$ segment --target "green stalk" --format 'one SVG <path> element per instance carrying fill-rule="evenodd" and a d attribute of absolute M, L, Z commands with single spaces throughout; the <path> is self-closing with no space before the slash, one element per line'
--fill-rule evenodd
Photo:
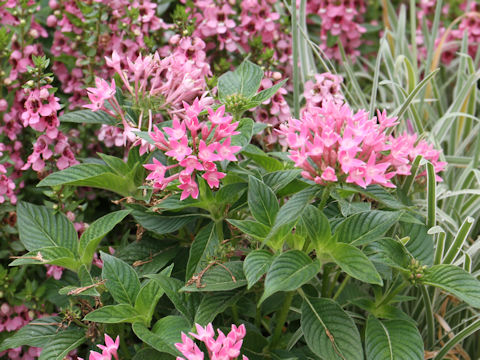
<path fill-rule="evenodd" d="M 431 348 L 433 346 L 435 339 L 435 330 L 434 319 L 432 310 L 432 306 L 429 294 L 426 288 L 426 286 L 422 285 L 420 287 L 424 304 L 425 311 L 427 323 L 427 348 Z"/>
<path fill-rule="evenodd" d="M 298 119 L 300 114 L 299 94 L 300 90 L 299 70 L 298 63 L 298 34 L 297 15 L 296 2 L 292 0 L 291 4 L 292 12 L 292 36 L 293 68 L 293 81 L 294 89 L 293 93 L 294 105 L 294 117 Z"/>
<path fill-rule="evenodd" d="M 447 252 L 443 260 L 443 264 L 449 264 L 453 262 L 459 253 L 474 223 L 474 219 L 468 216 L 464 221 L 459 230 L 453 242 Z"/>
<path fill-rule="evenodd" d="M 333 295 L 333 300 L 335 300 L 336 301 L 339 296 L 342 292 L 350 279 L 350 275 L 347 275 L 343 280 L 336 292 L 334 296 Z"/>
<path fill-rule="evenodd" d="M 434 264 L 436 265 L 441 264 L 442 259 L 445 249 L 445 240 L 446 236 L 445 232 L 440 232 L 437 236 L 436 246 L 434 260 Z"/>
<path fill-rule="evenodd" d="M 283 327 L 287 319 L 288 314 L 293 297 L 296 292 L 292 291 L 287 293 L 282 306 L 280 310 L 277 314 L 277 318 L 276 325 L 270 345 L 270 348 L 273 349 L 277 346 L 281 336 Z"/>
<path fill-rule="evenodd" d="M 435 173 L 433 165 L 429 161 L 427 164 L 427 227 L 431 228 L 431 227 L 435 226 L 436 222 L 436 191 L 435 187 L 436 187 Z"/>
<path fill-rule="evenodd" d="M 442 360 L 447 353 L 454 347 L 464 339 L 479 330 L 480 330 L 480 318 L 474 322 L 461 331 L 447 342 L 437 354 L 433 360 Z"/>
<path fill-rule="evenodd" d="M 387 304 L 398 294 L 402 291 L 404 290 L 404 288 L 409 284 L 405 281 L 396 288 L 392 290 L 387 291 L 387 292 L 383 298 L 376 306 L 378 308 L 385 304 Z"/>

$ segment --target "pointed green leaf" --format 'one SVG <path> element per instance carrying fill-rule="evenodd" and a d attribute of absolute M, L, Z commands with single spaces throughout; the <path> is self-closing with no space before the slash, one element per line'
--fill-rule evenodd
<path fill-rule="evenodd" d="M 183 283 L 180 280 L 166 276 L 165 274 L 150 274 L 145 276 L 154 280 L 162 289 L 178 311 L 184 315 L 187 320 L 193 319 L 193 315 L 188 305 L 187 300 L 187 294 L 179 291 L 183 287 Z"/>
<path fill-rule="evenodd" d="M 354 322 L 342 308 L 334 301 L 329 299 L 304 297 L 304 301 L 301 310 L 301 326 L 306 342 L 309 347 L 315 354 L 323 359 L 334 360 L 364 360 L 362 345 L 359 332 Z"/>
<path fill-rule="evenodd" d="M 191 246 L 186 271 L 186 279 L 188 280 L 196 273 L 200 272 L 207 264 L 209 259 L 211 259 L 219 247 L 219 240 L 216 231 L 215 223 L 211 222 L 211 223 L 202 228 L 197 234 Z"/>
<path fill-rule="evenodd" d="M 98 219 L 87 228 L 80 238 L 80 249 L 81 259 L 84 264 L 90 264 L 97 247 L 103 237 L 107 234 L 120 222 L 132 211 L 130 210 L 121 210 L 106 215 Z"/>
<path fill-rule="evenodd" d="M 253 135 L 253 129 L 254 121 L 249 118 L 242 118 L 240 121 L 238 126 L 236 130 L 240 133 L 231 137 L 231 146 L 239 146 L 243 149 L 249 144 Z"/>
<path fill-rule="evenodd" d="M 247 279 L 249 289 L 267 272 L 270 266 L 273 261 L 274 257 L 271 253 L 265 250 L 259 249 L 261 250 L 255 250 L 249 253 L 245 259 L 243 263 L 243 267 L 245 275 Z"/>
<path fill-rule="evenodd" d="M 265 281 L 265 291 L 259 301 L 260 305 L 266 298 L 279 291 L 292 291 L 297 289 L 312 279 L 320 270 L 320 264 L 318 261 L 314 261 L 303 252 L 298 250 L 291 250 L 281 254 L 274 259 L 268 270 Z"/>
<path fill-rule="evenodd" d="M 321 210 L 312 205 L 307 205 L 301 215 L 299 226 L 305 231 L 308 236 L 309 240 L 314 244 L 315 248 L 319 251 L 326 247 L 328 242 L 331 237 L 331 230 L 330 225 L 328 219 Z"/>
<path fill-rule="evenodd" d="M 141 340 L 156 350 L 161 352 L 170 354 L 174 356 L 181 355 L 175 348 L 173 343 L 168 343 L 165 339 L 149 330 L 143 323 L 137 322 L 132 325 L 132 328 L 136 336 Z"/>
<path fill-rule="evenodd" d="M 257 239 L 265 239 L 269 232 L 270 228 L 256 221 L 250 220 L 243 220 L 227 219 L 228 222 L 234 226 L 244 233 Z"/>
<path fill-rule="evenodd" d="M 64 114 L 59 117 L 60 122 L 80 123 L 93 124 L 98 124 L 115 125 L 119 122 L 117 119 L 109 115 L 105 112 L 101 110 L 97 111 L 87 110 L 80 110 L 76 111 L 70 112 Z"/>
<path fill-rule="evenodd" d="M 391 320 L 381 321 L 370 315 L 367 321 L 365 340 L 367 358 L 370 360 L 400 360 L 423 359 L 424 355 L 424 349 L 422 337 L 413 322 L 402 320 Z"/>
<path fill-rule="evenodd" d="M 231 290 L 233 291 L 220 292 L 216 292 L 203 297 L 197 309 L 195 316 L 195 323 L 199 324 L 204 326 L 213 321 L 217 315 L 225 311 L 229 307 L 235 304 L 243 295 L 245 291 Z"/>
<path fill-rule="evenodd" d="M 32 325 L 28 324 L 19 329 L 17 332 L 3 341 L 0 346 L 0 351 L 4 351 L 8 349 L 11 349 L 26 345 L 27 346 L 40 347 L 44 346 L 52 336 L 56 336 L 58 329 L 58 325 L 61 321 L 61 318 L 57 316 L 50 316 L 33 320 L 32 323 L 41 324 L 44 325 Z"/>
<path fill-rule="evenodd" d="M 226 263 L 213 265 L 203 276 L 200 281 L 200 287 L 197 287 L 197 283 L 195 282 L 182 288 L 181 291 L 192 292 L 217 291 L 227 291 L 248 285 L 243 270 L 242 261 L 232 261 Z"/>
<path fill-rule="evenodd" d="M 373 211 L 358 213 L 347 218 L 339 225 L 335 231 L 335 237 L 338 241 L 358 246 L 364 244 L 374 241 L 383 236 L 390 227 L 397 222 L 401 215 L 401 212 L 393 212 L 389 211 L 373 210 Z"/>
<path fill-rule="evenodd" d="M 421 278 L 421 283 L 437 287 L 448 292 L 472 306 L 476 308 L 480 308 L 480 281 L 461 268 L 453 265 L 436 265 L 425 270 L 425 275 Z"/>
<path fill-rule="evenodd" d="M 114 299 L 119 303 L 134 305 L 138 293 L 140 289 L 140 283 L 137 275 L 134 269 L 129 265 L 123 261 L 111 255 L 101 252 L 101 259 L 103 260 L 102 279 L 106 280 L 105 284 Z"/>
<path fill-rule="evenodd" d="M 252 176 L 249 176 L 248 199 L 248 203 L 251 214 L 259 222 L 267 226 L 272 226 L 279 209 L 278 201 L 273 191 L 266 185 L 263 182 Z"/>
<path fill-rule="evenodd" d="M 228 97 L 235 94 L 242 95 L 246 98 L 250 98 L 256 93 L 260 86 L 261 81 L 263 77 L 263 70 L 258 66 L 247 60 L 245 60 L 242 64 L 235 69 L 235 71 L 230 71 L 220 76 L 218 80 L 218 93 L 219 97 L 222 101 Z"/>
<path fill-rule="evenodd" d="M 373 284 L 382 285 L 383 281 L 372 263 L 359 249 L 352 245 L 343 243 L 335 243 L 329 250 L 330 255 L 341 268 L 345 272 L 351 276 L 362 281 Z"/>
<path fill-rule="evenodd" d="M 76 254 L 78 250 L 78 239 L 76 231 L 72 223 L 62 213 L 55 213 L 51 210 L 43 206 L 39 206 L 20 201 L 17 206 L 17 222 L 21 241 L 27 250 L 32 251 L 37 250 L 41 248 L 59 246 L 66 248 Z"/>
<path fill-rule="evenodd" d="M 37 360 L 63 360 L 70 351 L 77 348 L 80 345 L 86 340 L 84 331 L 73 329 L 68 329 L 59 332 L 54 336 L 48 339 L 46 343 L 42 344 L 42 351 L 40 356 Z"/>
<path fill-rule="evenodd" d="M 188 214 L 172 216 L 162 215 L 155 213 L 146 211 L 146 209 L 139 206 L 131 206 L 132 210 L 133 208 L 132 214 L 136 221 L 143 227 L 148 230 L 160 235 L 166 234 L 174 232 L 178 230 L 187 224 L 199 217 L 195 214 Z"/>
<path fill-rule="evenodd" d="M 50 247 L 44 247 L 37 251 L 32 251 L 21 257 L 15 260 L 8 265 L 13 266 L 31 264 L 49 264 L 64 267 L 76 272 L 80 264 L 76 259 L 76 256 L 68 249 L 63 247 L 57 246 Z M 38 260 L 34 258 L 40 258 L 43 260 Z"/>
<path fill-rule="evenodd" d="M 130 305 L 126 304 L 119 304 L 115 305 L 110 305 L 104 306 L 89 313 L 85 316 L 83 320 L 96 322 L 103 323 L 121 323 L 126 322 L 131 323 L 142 320 L 143 316 L 138 312 Z"/>

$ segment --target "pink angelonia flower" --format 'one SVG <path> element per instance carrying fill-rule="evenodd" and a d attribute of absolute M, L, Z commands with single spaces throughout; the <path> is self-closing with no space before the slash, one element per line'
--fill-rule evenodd
<path fill-rule="evenodd" d="M 47 271 L 46 275 L 48 279 L 48 277 L 52 277 L 56 280 L 60 280 L 62 276 L 64 268 L 59 266 L 53 265 L 47 265 L 49 264 L 45 265 L 47 267 Z"/>

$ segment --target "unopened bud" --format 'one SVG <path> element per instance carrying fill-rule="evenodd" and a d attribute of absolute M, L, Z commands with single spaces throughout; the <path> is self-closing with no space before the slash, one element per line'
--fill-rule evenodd
<path fill-rule="evenodd" d="M 33 87 L 35 83 L 34 82 L 33 80 L 30 80 L 26 82 L 26 86 L 31 87 Z"/>

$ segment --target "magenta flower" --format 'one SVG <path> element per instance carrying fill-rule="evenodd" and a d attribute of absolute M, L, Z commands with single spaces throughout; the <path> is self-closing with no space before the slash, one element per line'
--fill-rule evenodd
<path fill-rule="evenodd" d="M 246 335 L 246 330 L 243 324 L 238 327 L 232 324 L 231 331 L 226 335 L 220 330 L 218 330 L 218 337 L 214 339 L 215 333 L 211 323 L 204 327 L 195 323 L 197 334 L 191 332 L 190 335 L 204 343 L 207 349 L 208 355 L 211 360 L 233 360 L 239 358 L 244 336 Z M 187 360 L 203 360 L 205 355 L 194 342 L 194 341 L 182 332 L 182 343 L 176 343 L 175 346 Z M 248 360 L 248 359 L 244 354 L 241 359 Z M 176 360 L 186 360 L 181 357 L 177 357 Z"/>
<path fill-rule="evenodd" d="M 301 168 L 303 177 L 316 183 L 324 185 L 334 182 L 341 181 L 352 183 L 364 188 L 369 185 L 376 184 L 387 187 L 395 187 L 391 180 L 396 175 L 409 175 L 411 164 L 417 155 L 421 155 L 434 164 L 436 172 L 441 172 L 446 164 L 438 161 L 439 153 L 423 140 L 416 144 L 416 136 L 404 135 L 397 138 L 391 135 L 387 135 L 387 131 L 397 124 L 396 118 L 388 118 L 386 112 L 379 112 L 377 117 L 369 118 L 368 114 L 363 109 L 354 114 L 347 104 L 339 103 L 335 101 L 323 101 L 321 107 L 307 107 L 303 112 L 300 120 L 292 119 L 280 126 L 280 132 L 285 138 L 290 149 L 290 158 L 297 167 Z"/>
<path fill-rule="evenodd" d="M 202 172 L 201 176 L 211 189 L 220 187 L 220 180 L 227 175 L 217 169 L 216 162 L 225 160 L 232 161 L 237 161 L 235 154 L 241 150 L 240 146 L 231 145 L 231 136 L 237 134 L 238 122 L 232 123 L 232 116 L 225 114 L 225 107 L 221 106 L 215 111 L 207 107 L 207 121 L 199 121 L 198 117 L 204 108 L 196 98 L 192 105 L 184 103 L 184 112 L 182 121 L 175 117 L 172 127 L 155 128 L 150 134 L 151 139 L 155 142 L 155 147 L 165 152 L 165 155 L 175 160 L 177 164 L 166 166 L 156 159 L 153 159 L 153 163 L 144 165 L 146 169 L 152 171 L 146 178 L 152 181 L 155 188 L 164 189 L 172 181 L 180 181 L 178 188 L 182 190 L 180 199 L 184 200 L 188 197 L 197 198 L 199 194 L 199 189 L 196 179 L 196 172 Z M 172 170 L 170 176 L 166 173 Z"/>
<path fill-rule="evenodd" d="M 85 108 L 89 108 L 93 111 L 98 111 L 96 110 L 104 109 L 104 105 L 105 101 L 110 99 L 114 96 L 116 92 L 116 88 L 114 78 L 110 85 L 104 80 L 100 78 L 96 77 L 95 80 L 96 88 L 87 88 L 88 96 L 91 102 L 91 104 L 84 105 Z"/>

